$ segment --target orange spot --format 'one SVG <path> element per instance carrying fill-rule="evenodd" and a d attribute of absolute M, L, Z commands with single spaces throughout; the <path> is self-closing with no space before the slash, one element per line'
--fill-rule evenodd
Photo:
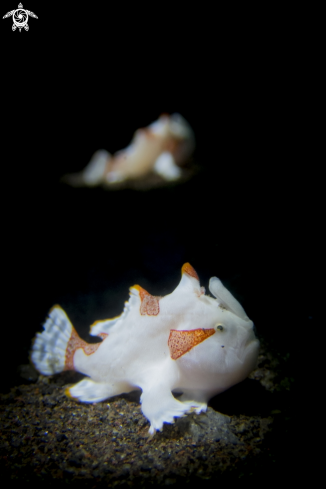
<path fill-rule="evenodd" d="M 199 278 L 196 272 L 192 266 L 191 267 L 190 263 L 185 263 L 182 267 L 181 272 L 182 270 L 182 274 L 185 273 L 194 278 L 198 280 L 199 282 Z"/>
<path fill-rule="evenodd" d="M 210 329 L 181 330 L 170 330 L 170 335 L 168 340 L 168 344 L 170 351 L 171 357 L 174 361 L 189 351 L 195 346 L 214 334 L 216 329 L 212 328 Z"/>
<path fill-rule="evenodd" d="M 70 393 L 70 389 L 71 388 L 67 387 L 64 392 L 66 393 L 64 394 L 68 397 L 72 398 L 73 397 Z"/>
<path fill-rule="evenodd" d="M 76 331 L 74 327 L 72 327 L 72 332 L 66 348 L 65 366 L 63 370 L 75 370 L 74 365 L 73 358 L 75 353 L 77 349 L 82 348 L 86 355 L 91 355 L 97 350 L 101 343 L 90 344 L 81 339 Z M 101 333 L 101 337 L 104 339 L 108 335 L 104 333 Z"/>
<path fill-rule="evenodd" d="M 99 333 L 97 336 L 101 337 L 103 341 L 108 335 L 107 333 Z"/>
<path fill-rule="evenodd" d="M 141 302 L 140 311 L 141 315 L 148 315 L 152 316 L 155 315 L 155 316 L 159 314 L 160 310 L 159 303 L 159 299 L 162 297 L 154 296 L 153 296 L 140 286 L 135 284 L 134 288 L 138 290 Z"/>

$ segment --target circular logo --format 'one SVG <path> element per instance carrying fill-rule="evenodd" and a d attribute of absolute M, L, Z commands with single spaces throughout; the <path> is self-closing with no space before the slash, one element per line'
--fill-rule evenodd
<path fill-rule="evenodd" d="M 24 28 L 28 21 L 28 16 L 27 12 L 23 9 L 18 9 L 14 12 L 13 17 L 13 21 L 16 26 L 17 27 L 21 29 L 23 26 Z"/>

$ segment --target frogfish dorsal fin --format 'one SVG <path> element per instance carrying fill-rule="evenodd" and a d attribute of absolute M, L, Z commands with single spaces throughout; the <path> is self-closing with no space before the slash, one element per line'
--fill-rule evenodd
<path fill-rule="evenodd" d="M 193 267 L 192 267 L 190 263 L 189 264 L 188 262 L 183 265 L 181 271 L 183 276 L 184 272 L 185 273 L 191 277 L 192 277 L 198 280 L 199 282 L 199 278 L 197 273 Z"/>
<path fill-rule="evenodd" d="M 140 314 L 143 315 L 155 316 L 159 314 L 160 310 L 159 301 L 161 297 L 157 296 L 153 296 L 139 285 L 136 285 L 132 287 L 138 291 L 141 303 L 140 306 Z"/>

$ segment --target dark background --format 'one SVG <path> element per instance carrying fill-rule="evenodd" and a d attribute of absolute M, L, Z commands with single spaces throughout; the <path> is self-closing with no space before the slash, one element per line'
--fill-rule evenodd
<path fill-rule="evenodd" d="M 38 19 L 29 18 L 29 32 L 11 32 L 11 18 L 1 20 L 2 66 L 1 112 L 2 166 L 2 312 L 4 389 L 16 381 L 16 366 L 27 362 L 31 342 L 53 304 L 60 303 L 86 340 L 88 327 L 94 320 L 114 316 L 121 312 L 130 286 L 137 282 L 155 296 L 170 293 L 179 282 L 182 263 L 190 261 L 206 288 L 211 275 L 220 277 L 242 303 L 260 335 L 285 354 L 293 351 L 299 326 L 307 324 L 312 314 L 312 291 L 304 285 L 304 297 L 298 309 L 293 290 L 298 284 L 298 275 L 305 284 L 310 265 L 304 251 L 298 251 L 305 236 L 305 216 L 300 209 L 300 201 L 295 194 L 298 156 L 305 159 L 305 143 L 294 129 L 302 107 L 299 102 L 296 73 L 297 48 L 295 39 L 287 36 L 287 19 L 271 26 L 264 17 L 258 22 L 251 19 L 250 12 L 220 11 L 214 15 L 205 7 L 195 10 L 186 5 L 177 11 L 175 6 L 161 5 L 150 11 L 138 4 L 126 7 L 90 2 L 87 9 L 78 4 L 69 7 L 47 6 L 30 1 L 23 6 L 36 13 Z M 149 191 L 88 189 L 73 189 L 60 184 L 60 177 L 65 173 L 82 170 L 96 149 L 104 148 L 113 153 L 129 144 L 135 130 L 154 121 L 163 112 L 179 112 L 187 119 L 195 132 L 197 144 L 194 157 L 201 170 L 190 182 Z M 17 6 L 12 2 L 2 2 L 2 16 Z M 297 219 L 303 223 L 298 234 Z"/>

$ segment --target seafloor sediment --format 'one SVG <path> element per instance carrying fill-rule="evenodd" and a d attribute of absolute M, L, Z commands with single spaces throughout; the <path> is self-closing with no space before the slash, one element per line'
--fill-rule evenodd
<path fill-rule="evenodd" d="M 290 430 L 291 422 L 290 396 L 292 380 L 289 374 L 289 357 L 271 353 L 263 342 L 259 358 L 258 366 L 247 380 L 213 399 L 207 412 L 199 415 L 191 414 L 179 419 L 172 425 L 165 424 L 163 431 L 152 436 L 148 435 L 149 423 L 142 414 L 138 393 L 119 396 L 97 404 L 83 404 L 66 397 L 64 390 L 66 385 L 79 379 L 81 375 L 69 372 L 51 377 L 38 376 L 26 367 L 21 369 L 25 378 L 30 378 L 29 382 L 12 388 L 10 393 L 0 395 L 0 472 L 3 478 L 51 486 L 65 484 L 92 487 L 115 487 L 123 485 L 127 487 L 171 485 L 183 486 L 198 481 L 201 487 L 214 486 L 218 480 L 236 480 L 246 478 L 253 480 L 262 476 L 269 479 L 284 471 L 287 451 L 291 442 Z"/>

